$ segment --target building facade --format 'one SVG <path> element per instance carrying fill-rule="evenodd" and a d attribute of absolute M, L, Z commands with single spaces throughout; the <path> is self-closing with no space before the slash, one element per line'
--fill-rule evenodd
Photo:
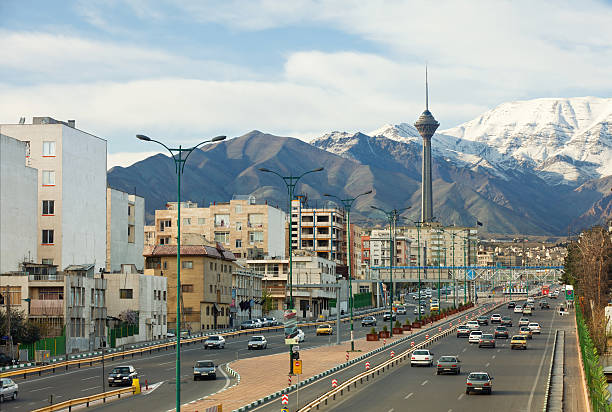
<path fill-rule="evenodd" d="M 198 207 L 197 203 L 189 202 L 181 202 L 181 237 L 182 243 L 215 245 L 217 243 L 222 244 L 224 249 L 232 251 L 237 258 L 270 257 L 283 257 L 285 244 L 285 213 L 278 208 L 265 204 L 259 204 L 254 197 L 244 199 L 233 199 L 228 202 L 212 204 L 208 207 Z M 176 244 L 178 211 L 176 202 L 168 202 L 166 210 L 156 210 L 154 228 L 148 227 L 145 230 L 148 245 L 157 245 Z"/>
<path fill-rule="evenodd" d="M 4 135 L 0 126 L 0 249 L 0 274 L 19 270 L 23 261 L 37 261 L 38 241 L 38 170 L 26 165 L 26 155 L 27 147 L 26 143 Z"/>
<path fill-rule="evenodd" d="M 106 233 L 106 258 L 105 271 L 110 272 L 117 272 L 121 270 L 122 265 L 132 264 L 136 266 L 137 270 L 142 270 L 144 266 L 143 248 L 144 242 L 145 202 L 144 198 L 108 187 L 106 201 L 107 222 Z"/>
<path fill-rule="evenodd" d="M 234 254 L 223 249 L 204 245 L 181 245 L 181 299 L 179 303 L 181 308 L 180 329 L 193 332 L 226 328 L 230 326 L 230 308 L 232 292 L 232 275 L 236 267 Z M 177 261 L 176 257 L 177 245 L 158 245 L 145 247 L 145 275 L 163 276 L 167 278 L 168 291 L 167 298 L 167 330 L 175 330 L 177 318 Z"/>
<path fill-rule="evenodd" d="M 232 272 L 232 300 L 230 306 L 231 319 L 230 324 L 233 327 L 239 327 L 240 323 L 248 319 L 259 318 L 263 317 L 262 308 L 262 285 L 263 275 L 254 272 L 245 267 L 240 265 Z"/>
<path fill-rule="evenodd" d="M 75 128 L 74 121 L 61 122 L 49 117 L 35 117 L 32 124 L 0 124 L 0 133 L 26 143 L 26 165 L 37 169 L 38 173 L 37 207 L 36 220 L 38 224 L 37 240 L 38 244 L 36 256 L 38 262 L 57 265 L 61 269 L 73 264 L 93 262 L 97 271 L 105 266 L 106 254 L 106 141 L 100 138 Z"/>

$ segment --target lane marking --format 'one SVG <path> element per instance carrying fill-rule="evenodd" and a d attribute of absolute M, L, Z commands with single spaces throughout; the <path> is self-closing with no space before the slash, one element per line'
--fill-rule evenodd
<path fill-rule="evenodd" d="M 82 391 L 82 392 L 94 389 L 100 389 L 100 387 L 98 386 L 94 386 L 96 387 L 92 387 L 80 390 Z"/>
<path fill-rule="evenodd" d="M 463 393 L 456 399 L 461 400 L 464 396 L 466 394 Z"/>
<path fill-rule="evenodd" d="M 408 393 L 410 394 L 406 395 L 404 399 L 408 399 L 414 394 L 412 393 Z"/>
<path fill-rule="evenodd" d="M 423 386 L 427 384 L 428 382 L 428 380 L 426 380 L 420 384 L 422 385 L 420 386 Z"/>
<path fill-rule="evenodd" d="M 101 378 L 98 376 L 92 376 L 90 377 L 84 378 L 82 379 L 83 381 L 96 378 Z"/>
<path fill-rule="evenodd" d="M 496 357 L 496 355 L 492 355 L 492 359 L 495 359 Z"/>
<path fill-rule="evenodd" d="M 485 367 L 489 367 L 490 366 L 490 362 L 487 362 L 485 365 Z"/>
<path fill-rule="evenodd" d="M 545 355 L 547 354 L 552 331 L 552 327 L 555 319 L 554 313 L 553 311 L 553 316 L 550 323 L 549 331 L 544 350 L 542 354 L 541 359 L 536 377 L 534 381 L 528 401 L 527 410 L 531 410 L 531 406 L 533 399 L 536 387 L 540 377 L 544 361 L 546 357 Z"/>
<path fill-rule="evenodd" d="M 501 353 L 501 349 L 497 349 L 498 354 L 500 351 Z"/>
<path fill-rule="evenodd" d="M 463 348 L 462 352 L 466 352 L 467 348 Z"/>
<path fill-rule="evenodd" d="M 172 361 L 160 363 L 158 365 L 174 364 L 176 361 L 174 360 Z"/>
<path fill-rule="evenodd" d="M 48 387 L 47 387 L 31 390 L 28 392 L 34 392 L 38 391 L 45 390 L 53 388 L 54 387 L 50 386 Z"/>
<path fill-rule="evenodd" d="M 454 410 L 450 409 L 449 408 L 448 412 L 452 412 Z"/>
<path fill-rule="evenodd" d="M 394 408 L 392 408 L 387 412 L 393 412 L 394 410 Z"/>

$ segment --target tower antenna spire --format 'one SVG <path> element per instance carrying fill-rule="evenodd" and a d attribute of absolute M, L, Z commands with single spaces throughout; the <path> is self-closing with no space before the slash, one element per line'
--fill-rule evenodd
<path fill-rule="evenodd" d="M 426 110 L 428 110 L 428 76 L 427 63 L 426 66 Z"/>

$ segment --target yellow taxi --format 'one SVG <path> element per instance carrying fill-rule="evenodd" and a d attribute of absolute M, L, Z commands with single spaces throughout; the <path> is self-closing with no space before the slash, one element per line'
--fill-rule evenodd
<path fill-rule="evenodd" d="M 327 324 L 321 324 L 323 325 L 319 325 L 316 330 L 316 335 L 331 335 L 333 334 L 333 330 L 331 326 Z"/>
<path fill-rule="evenodd" d="M 515 349 L 522 349 L 526 350 L 527 348 L 527 337 L 524 335 L 514 335 L 511 340 L 511 341 L 510 345 L 512 350 Z"/>

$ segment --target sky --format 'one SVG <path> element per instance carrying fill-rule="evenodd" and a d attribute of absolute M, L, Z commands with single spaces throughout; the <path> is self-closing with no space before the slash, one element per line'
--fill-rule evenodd
<path fill-rule="evenodd" d="M 429 66 L 430 108 L 444 130 L 459 125 L 504 102 L 544 97 L 612 96 L 612 1 L 518 1 L 268 0 L 61 0 L 0 0 L 0 123 L 17 123 L 20 117 L 50 116 L 60 120 L 75 119 L 78 128 L 108 140 L 109 166 L 130 164 L 157 152 L 155 145 L 135 139 L 138 132 L 172 145 L 192 145 L 214 135 L 240 136 L 253 130 L 308 140 L 332 131 L 368 132 L 386 124 L 413 123 L 424 108 L 424 66 Z"/>

